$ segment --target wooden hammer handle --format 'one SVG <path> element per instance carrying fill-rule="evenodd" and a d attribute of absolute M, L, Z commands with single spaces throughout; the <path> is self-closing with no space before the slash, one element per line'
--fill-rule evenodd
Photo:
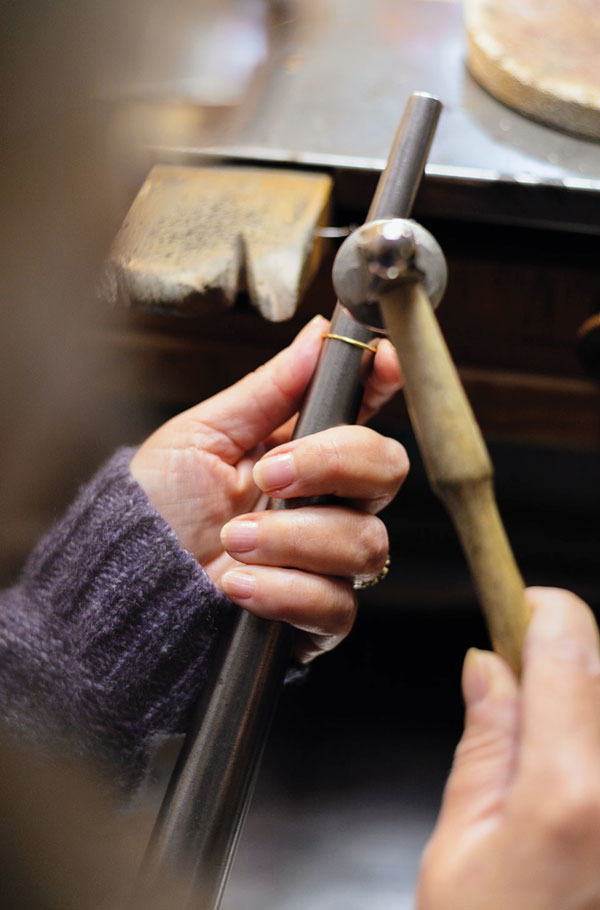
<path fill-rule="evenodd" d="M 524 585 L 499 515 L 493 488 L 493 468 L 482 436 L 450 355 L 431 305 L 421 283 L 407 283 L 379 300 L 384 321 L 399 355 L 405 379 L 405 395 L 411 420 L 431 485 L 446 506 L 456 527 L 489 628 L 493 646 L 518 674 L 523 640 L 528 618 L 524 595 Z"/>

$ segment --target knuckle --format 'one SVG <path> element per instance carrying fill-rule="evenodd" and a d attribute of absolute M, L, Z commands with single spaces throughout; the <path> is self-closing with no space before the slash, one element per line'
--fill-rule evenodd
<path fill-rule="evenodd" d="M 471 784 L 468 774 L 463 773 L 472 768 L 491 767 L 509 762 L 512 747 L 509 741 L 495 730 L 489 727 L 485 722 L 477 728 L 477 718 L 472 718 L 473 725 L 468 733 L 464 733 L 455 750 L 453 760 L 453 772 L 462 771 L 461 775 L 452 775 L 452 784 L 455 789 L 460 785 L 456 781 L 463 780 L 465 787 L 469 788 Z"/>
<path fill-rule="evenodd" d="M 353 626 L 357 610 L 357 597 L 350 584 L 339 579 L 331 579 L 331 598 L 327 614 L 327 631 L 338 636 L 344 636 L 348 634 Z"/>
<path fill-rule="evenodd" d="M 410 463 L 408 455 L 403 445 L 397 440 L 390 437 L 386 437 L 386 455 L 388 466 L 388 470 L 394 485 L 399 488 L 407 477 L 410 467 Z"/>
<path fill-rule="evenodd" d="M 337 441 L 333 436 L 329 436 L 320 440 L 318 446 L 319 451 L 318 453 L 321 464 L 327 475 L 335 478 L 340 474 L 342 462 L 342 455 Z"/>
<path fill-rule="evenodd" d="M 299 513 L 282 511 L 276 514 L 279 521 L 275 524 L 278 530 L 278 544 L 285 542 L 286 558 L 292 565 L 299 555 L 305 551 L 311 538 L 314 534 L 312 526 L 305 520 L 303 515 Z"/>
<path fill-rule="evenodd" d="M 361 524 L 358 539 L 358 544 L 363 574 L 378 574 L 384 567 L 389 551 L 389 541 L 387 529 L 382 520 L 374 516 L 368 516 Z"/>

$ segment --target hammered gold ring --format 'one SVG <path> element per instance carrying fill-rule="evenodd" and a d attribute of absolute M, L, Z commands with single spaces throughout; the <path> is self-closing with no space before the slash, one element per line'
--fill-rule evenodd
<path fill-rule="evenodd" d="M 322 336 L 323 340 L 329 339 L 343 342 L 369 351 L 374 354 L 376 353 L 377 349 L 375 346 L 369 344 L 350 337 L 332 333 L 327 333 Z"/>

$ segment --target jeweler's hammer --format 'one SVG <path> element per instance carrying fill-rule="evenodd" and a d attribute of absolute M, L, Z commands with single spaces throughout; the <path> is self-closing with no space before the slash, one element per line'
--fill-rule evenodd
<path fill-rule="evenodd" d="M 411 420 L 431 486 L 445 504 L 456 527 L 487 622 L 495 650 L 519 673 L 520 657 L 527 620 L 523 583 L 501 521 L 493 492 L 493 471 L 488 452 L 435 316 L 434 307 L 440 300 L 446 284 L 446 266 L 442 251 L 430 233 L 412 220 L 385 219 L 364 224 L 343 243 L 334 262 L 333 281 L 338 298 L 351 311 L 363 309 L 365 299 L 377 304 L 400 359 L 405 382 L 404 391 Z"/>

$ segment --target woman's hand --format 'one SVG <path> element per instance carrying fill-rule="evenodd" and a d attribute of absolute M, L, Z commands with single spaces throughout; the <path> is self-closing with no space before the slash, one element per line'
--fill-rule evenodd
<path fill-rule="evenodd" d="M 445 792 L 440 818 L 424 856 L 419 885 L 418 910 L 589 910 L 600 907 L 600 666 L 597 625 L 589 608 L 574 595 L 564 591 L 539 588 L 527 592 L 534 611 L 525 644 L 521 686 L 501 658 L 488 652 L 469 651 L 464 664 L 463 687 L 466 704 L 465 729 Z"/>
<path fill-rule="evenodd" d="M 389 551 L 385 525 L 374 515 L 394 497 L 408 472 L 408 460 L 402 445 L 363 426 L 338 427 L 290 442 L 295 415 L 311 378 L 328 323 L 318 316 L 305 327 L 289 348 L 230 388 L 170 420 L 144 443 L 132 460 L 131 471 L 157 509 L 177 533 L 183 546 L 195 555 L 217 585 L 236 603 L 263 617 L 287 621 L 307 633 L 297 639 L 297 656 L 305 661 L 334 646 L 351 630 L 356 610 L 356 596 L 351 583 L 358 576 L 376 576 L 382 569 Z M 401 387 L 401 375 L 396 352 L 388 341 L 379 342 L 359 419 L 366 420 Z M 330 494 L 340 498 L 345 505 L 307 506 L 292 510 L 263 511 L 268 497 L 282 499 Z"/>

